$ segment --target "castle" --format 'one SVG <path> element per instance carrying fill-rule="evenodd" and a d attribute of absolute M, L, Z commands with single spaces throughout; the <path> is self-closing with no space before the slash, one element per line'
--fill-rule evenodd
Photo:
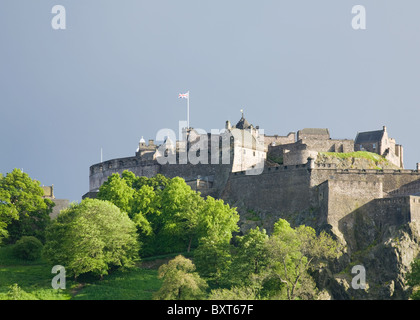
<path fill-rule="evenodd" d="M 264 225 L 269 231 L 271 222 L 279 218 L 286 218 L 297 224 L 311 225 L 319 229 L 329 229 L 352 249 L 357 251 L 363 245 L 350 230 L 355 224 L 358 217 L 368 218 L 375 227 L 375 233 L 384 232 L 390 226 L 398 226 L 407 222 L 420 221 L 420 171 L 403 169 L 403 147 L 390 137 L 385 126 L 380 131 L 358 132 L 355 139 L 332 139 L 328 129 L 308 128 L 290 133 L 286 136 L 266 135 L 259 128 L 249 123 L 243 115 L 233 127 L 228 120 L 223 131 L 212 135 L 198 132 L 192 128 L 182 130 L 185 139 L 174 142 L 169 136 L 159 145 L 150 139 L 147 145 L 142 137 L 134 156 L 109 160 L 90 166 L 89 191 L 83 197 L 95 197 L 100 187 L 110 175 L 128 170 L 139 176 L 152 177 L 159 173 L 170 178 L 180 176 L 195 190 L 200 191 L 202 195 L 220 198 L 237 207 L 244 222 L 252 211 Z M 358 151 L 367 151 L 379 157 L 375 160 L 358 158 Z M 187 153 L 190 161 L 181 155 Z"/>

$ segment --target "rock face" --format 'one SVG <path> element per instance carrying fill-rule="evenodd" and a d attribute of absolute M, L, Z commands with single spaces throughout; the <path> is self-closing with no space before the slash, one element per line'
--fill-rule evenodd
<path fill-rule="evenodd" d="M 352 248 L 352 244 L 349 243 L 344 254 L 336 264 L 332 266 L 329 271 L 330 279 L 328 283 L 324 280 L 324 284 L 334 299 L 373 299 L 377 300 L 392 299 L 408 299 L 411 293 L 410 289 L 405 284 L 405 275 L 410 269 L 410 265 L 420 252 L 419 239 L 420 241 L 419 226 L 415 223 L 408 223 L 397 228 L 391 226 L 382 234 L 378 234 L 371 243 L 360 248 Z M 366 289 L 354 289 L 352 286 L 352 280 L 358 273 L 351 274 L 351 270 L 353 266 L 362 266 L 366 272 Z M 363 233 L 363 229 L 372 227 L 365 224 L 356 224 L 355 228 Z"/>

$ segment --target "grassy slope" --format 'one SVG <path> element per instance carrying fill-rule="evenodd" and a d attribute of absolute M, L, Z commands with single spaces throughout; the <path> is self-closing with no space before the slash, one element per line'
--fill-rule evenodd
<path fill-rule="evenodd" d="M 24 299 L 57 300 L 66 300 L 70 299 L 83 300 L 148 300 L 152 298 L 152 294 L 160 288 L 162 282 L 157 277 L 157 269 L 152 269 L 137 268 L 126 272 L 116 271 L 102 280 L 91 277 L 82 277 L 76 282 L 71 279 L 67 278 L 65 290 L 56 290 L 51 287 L 51 280 L 56 275 L 51 273 L 51 266 L 41 259 L 33 262 L 24 261 L 13 257 L 11 251 L 11 246 L 0 247 L 0 300 L 7 298 L 7 294 L 9 287 L 16 283 L 22 289 L 27 293 Z"/>
<path fill-rule="evenodd" d="M 370 160 L 376 162 L 376 163 L 381 162 L 387 162 L 387 160 L 383 157 L 375 153 L 373 153 L 365 151 L 358 151 L 354 152 L 345 153 L 333 152 L 320 152 L 321 155 L 323 155 L 335 157 L 343 159 L 352 158 L 362 158 Z"/>
<path fill-rule="evenodd" d="M 364 151 L 357 151 L 355 152 L 344 153 L 334 152 L 319 152 L 320 157 L 328 158 L 333 158 L 342 159 L 346 161 L 349 159 L 364 159 L 368 160 L 372 164 L 371 168 L 379 170 L 383 169 L 383 167 L 387 167 L 397 169 L 397 167 L 393 165 L 386 159 L 382 156 L 375 153 Z"/>

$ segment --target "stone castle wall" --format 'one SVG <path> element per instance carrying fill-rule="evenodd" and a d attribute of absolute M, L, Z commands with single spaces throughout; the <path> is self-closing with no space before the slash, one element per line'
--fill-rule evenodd
<path fill-rule="evenodd" d="M 108 177 L 115 173 L 121 174 L 124 170 L 132 171 L 135 175 L 140 176 L 152 177 L 159 173 L 159 166 L 157 162 L 152 160 L 145 160 L 141 161 L 140 158 L 134 157 L 129 157 L 125 158 L 122 158 L 110 160 L 97 164 L 90 166 L 89 185 L 89 191 L 92 192 L 98 190 L 101 185 L 106 181 L 107 181 Z"/>

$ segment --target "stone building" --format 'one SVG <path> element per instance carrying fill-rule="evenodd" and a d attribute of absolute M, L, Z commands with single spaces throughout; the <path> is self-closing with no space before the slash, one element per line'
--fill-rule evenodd
<path fill-rule="evenodd" d="M 52 186 L 42 186 L 41 188 L 43 189 L 44 193 L 43 198 L 46 198 L 52 200 L 55 205 L 53 209 L 52 213 L 50 213 L 50 218 L 54 219 L 58 216 L 61 210 L 68 208 L 70 204 L 68 199 L 56 199 L 54 193 L 54 185 L 50 185 Z"/>
<path fill-rule="evenodd" d="M 383 126 L 382 130 L 373 131 L 365 132 L 361 132 L 357 134 L 355 142 L 355 151 L 367 151 L 375 153 L 385 157 L 389 161 L 397 166 L 403 168 L 403 147 L 396 143 L 395 139 L 389 137 L 386 126 Z"/>

